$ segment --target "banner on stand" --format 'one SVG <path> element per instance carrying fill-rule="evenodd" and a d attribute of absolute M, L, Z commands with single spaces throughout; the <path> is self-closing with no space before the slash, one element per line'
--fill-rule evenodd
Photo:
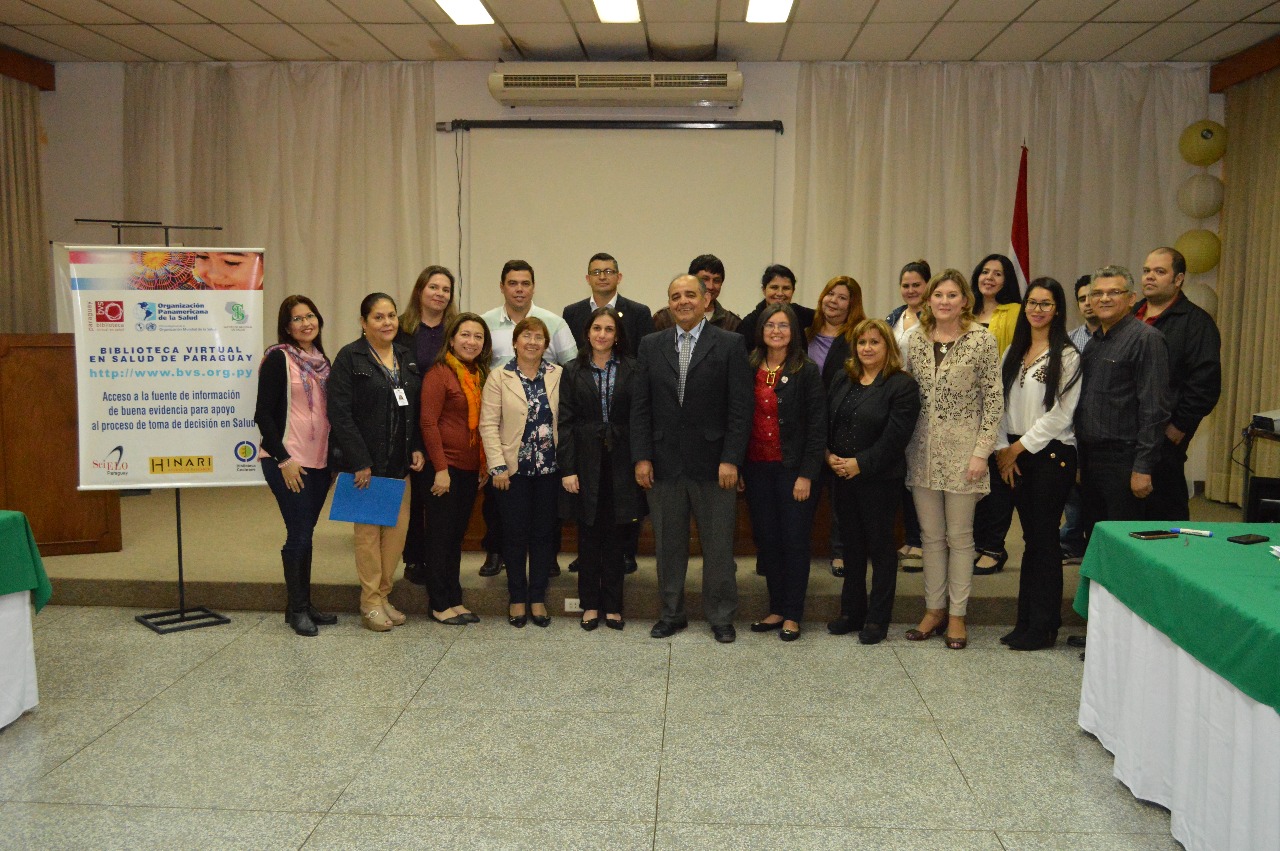
<path fill-rule="evenodd" d="M 263 317 L 262 309 L 263 249 L 236 248 L 182 248 L 111 246 L 68 246 L 57 273 L 72 295 L 74 310 L 81 490 L 264 484 L 257 460 L 259 433 L 254 423 L 257 369 L 262 353 Z"/>

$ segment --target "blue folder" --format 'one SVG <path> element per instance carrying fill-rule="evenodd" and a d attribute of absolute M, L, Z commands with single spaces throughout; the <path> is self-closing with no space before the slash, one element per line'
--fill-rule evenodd
<path fill-rule="evenodd" d="M 372 476 L 367 489 L 356 489 L 353 473 L 339 473 L 334 490 L 329 520 L 395 527 L 406 486 L 406 480 Z"/>

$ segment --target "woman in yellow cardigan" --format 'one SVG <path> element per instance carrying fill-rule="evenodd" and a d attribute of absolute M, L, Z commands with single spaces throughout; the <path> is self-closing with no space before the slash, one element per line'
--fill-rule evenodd
<path fill-rule="evenodd" d="M 1006 255 L 990 254 L 978 263 L 972 275 L 975 304 L 973 313 L 978 322 L 987 327 L 995 338 L 1001 355 L 1010 345 L 1021 309 L 1021 294 L 1013 262 Z M 1002 571 L 1008 557 L 1005 540 L 1012 519 L 1013 505 L 1011 492 L 999 476 L 991 476 L 991 489 L 976 506 L 974 522 L 974 535 L 977 554 L 974 567 L 974 575 L 988 575 Z M 993 454 L 990 459 L 993 471 L 997 462 Z"/>

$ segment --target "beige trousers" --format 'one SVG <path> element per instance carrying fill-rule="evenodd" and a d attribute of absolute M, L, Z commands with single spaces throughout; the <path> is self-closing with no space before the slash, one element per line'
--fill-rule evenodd
<path fill-rule="evenodd" d="M 920 524 L 926 607 L 933 610 L 947 609 L 951 616 L 965 617 L 971 588 L 976 551 L 973 533 L 973 521 L 976 504 L 983 494 L 946 492 L 913 486 L 912 494 Z"/>
<path fill-rule="evenodd" d="M 354 523 L 354 536 L 356 567 L 361 586 L 360 610 L 362 614 L 379 607 L 388 599 L 392 589 L 392 578 L 399 565 L 407 533 L 410 499 L 410 483 L 406 476 L 406 485 L 395 527 Z"/>

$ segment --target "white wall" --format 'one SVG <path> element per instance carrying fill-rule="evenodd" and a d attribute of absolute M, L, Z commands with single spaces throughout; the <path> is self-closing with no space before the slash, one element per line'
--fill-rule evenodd
<path fill-rule="evenodd" d="M 743 105 L 735 109 L 721 108 L 636 109 L 622 108 L 507 108 L 494 101 L 487 89 L 487 76 L 494 68 L 494 62 L 454 62 L 435 65 L 435 114 L 437 123 L 461 120 L 570 119 L 628 119 L 782 121 L 785 132 L 777 138 L 774 182 L 773 241 L 777 252 L 775 262 L 788 263 L 792 232 L 792 218 L 789 200 L 794 194 L 794 182 L 796 97 L 799 68 L 797 63 L 739 63 L 744 79 Z M 454 132 L 440 132 L 437 137 L 437 240 L 441 263 L 455 270 L 466 266 L 465 252 L 460 251 L 458 237 L 458 182 L 455 147 L 459 140 Z M 728 307 L 742 313 L 751 308 L 759 298 L 758 279 L 763 269 L 729 269 L 722 299 Z M 477 288 L 471 306 L 484 310 L 496 305 L 499 268 L 480 270 L 477 282 L 462 282 L 465 290 L 469 284 Z M 809 301 L 815 298 L 823 282 L 800 282 L 800 300 Z M 589 247 L 581 259 L 584 270 L 586 259 L 599 248 Z M 736 217 L 748 212 L 769 216 L 769 211 L 732 211 Z M 715 205 L 715 198 L 697 198 L 692 200 Z M 625 270 L 628 258 L 618 257 Z M 716 254 L 715 245 L 704 250 Z M 469 211 L 462 210 L 464 223 Z M 582 283 L 583 298 L 588 293 Z"/>

